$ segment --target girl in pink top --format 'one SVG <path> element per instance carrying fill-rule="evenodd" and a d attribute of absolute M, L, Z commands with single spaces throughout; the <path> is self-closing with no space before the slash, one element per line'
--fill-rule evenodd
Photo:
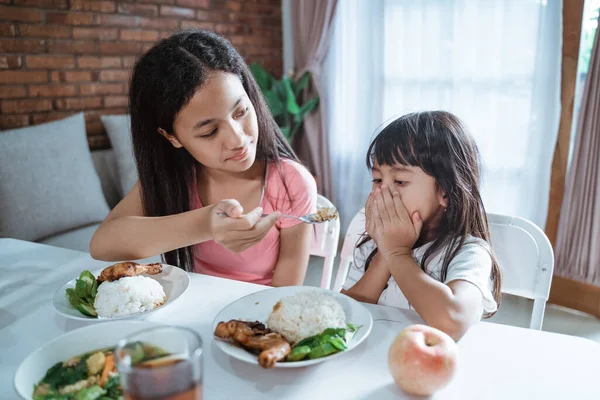
<path fill-rule="evenodd" d="M 189 30 L 160 41 L 138 60 L 133 70 L 130 88 L 130 104 L 132 139 L 139 177 L 139 182 L 111 212 L 96 232 L 90 245 L 92 257 L 109 261 L 145 258 L 160 254 L 167 263 L 200 273 L 274 286 L 301 285 L 304 279 L 313 232 L 312 227 L 292 219 L 280 219 L 281 213 L 299 216 L 316 211 L 316 185 L 311 175 L 301 166 L 270 113 L 255 81 L 243 59 L 225 38 L 208 31 Z"/>

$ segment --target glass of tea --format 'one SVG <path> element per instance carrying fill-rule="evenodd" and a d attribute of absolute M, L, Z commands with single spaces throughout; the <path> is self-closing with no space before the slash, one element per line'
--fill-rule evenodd
<path fill-rule="evenodd" d="M 126 400 L 202 400 L 203 352 L 202 340 L 196 332 L 187 328 L 170 326 L 162 326 L 141 331 L 123 339 L 119 342 L 115 350 L 115 359 L 120 378 L 123 395 Z"/>

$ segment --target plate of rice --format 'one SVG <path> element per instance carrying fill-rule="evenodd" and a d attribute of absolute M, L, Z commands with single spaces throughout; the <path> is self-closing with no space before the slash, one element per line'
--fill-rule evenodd
<path fill-rule="evenodd" d="M 327 361 L 340 356 L 359 346 L 370 334 L 373 322 L 371 315 L 365 306 L 351 298 L 340 293 L 315 287 L 292 286 L 290 287 L 271 288 L 248 295 L 233 302 L 220 311 L 213 321 L 214 340 L 219 348 L 228 355 L 241 361 L 267 368 L 292 368 L 303 367 Z M 225 340 L 222 335 L 216 334 L 231 321 L 256 328 L 256 323 L 261 323 L 259 329 L 266 329 L 267 337 L 275 335 L 289 343 L 290 347 L 285 359 L 266 365 L 261 358 L 264 354 L 247 348 L 234 340 Z M 332 331 L 347 330 L 352 332 L 340 349 L 325 356 L 303 357 L 298 360 L 291 360 L 291 356 L 298 349 L 305 344 L 314 338 Z"/>
<path fill-rule="evenodd" d="M 85 320 L 113 320 L 127 318 L 139 318 L 144 317 L 153 312 L 166 307 L 173 303 L 189 288 L 190 278 L 187 272 L 177 267 L 166 264 L 153 264 L 159 268 L 152 274 L 141 274 L 133 276 L 127 276 L 112 280 L 102 280 L 101 276 L 108 268 L 101 269 L 94 271 L 83 271 L 80 276 L 72 279 L 59 288 L 56 292 L 53 299 L 53 306 L 58 313 L 70 319 Z M 86 293 L 82 281 L 86 278 L 86 274 L 91 277 L 94 287 Z"/>

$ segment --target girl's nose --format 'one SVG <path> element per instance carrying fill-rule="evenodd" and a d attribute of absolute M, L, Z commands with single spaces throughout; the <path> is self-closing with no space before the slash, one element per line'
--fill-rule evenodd
<path fill-rule="evenodd" d="M 226 139 L 225 144 L 228 149 L 236 149 L 245 146 L 246 142 L 246 136 L 240 124 L 235 121 L 230 121 L 227 126 L 227 135 Z"/>

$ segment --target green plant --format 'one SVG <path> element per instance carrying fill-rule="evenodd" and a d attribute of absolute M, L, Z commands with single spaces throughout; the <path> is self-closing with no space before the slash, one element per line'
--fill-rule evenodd
<path fill-rule="evenodd" d="M 286 139 L 291 143 L 295 135 L 300 128 L 304 120 L 305 116 L 315 109 L 319 102 L 319 97 L 315 96 L 307 100 L 300 104 L 300 97 L 302 92 L 308 85 L 310 78 L 309 71 L 302 75 L 299 79 L 295 80 L 288 76 L 283 76 L 281 80 L 278 80 L 270 74 L 258 63 L 254 63 L 249 66 L 252 73 L 257 82 L 276 121 Z"/>

